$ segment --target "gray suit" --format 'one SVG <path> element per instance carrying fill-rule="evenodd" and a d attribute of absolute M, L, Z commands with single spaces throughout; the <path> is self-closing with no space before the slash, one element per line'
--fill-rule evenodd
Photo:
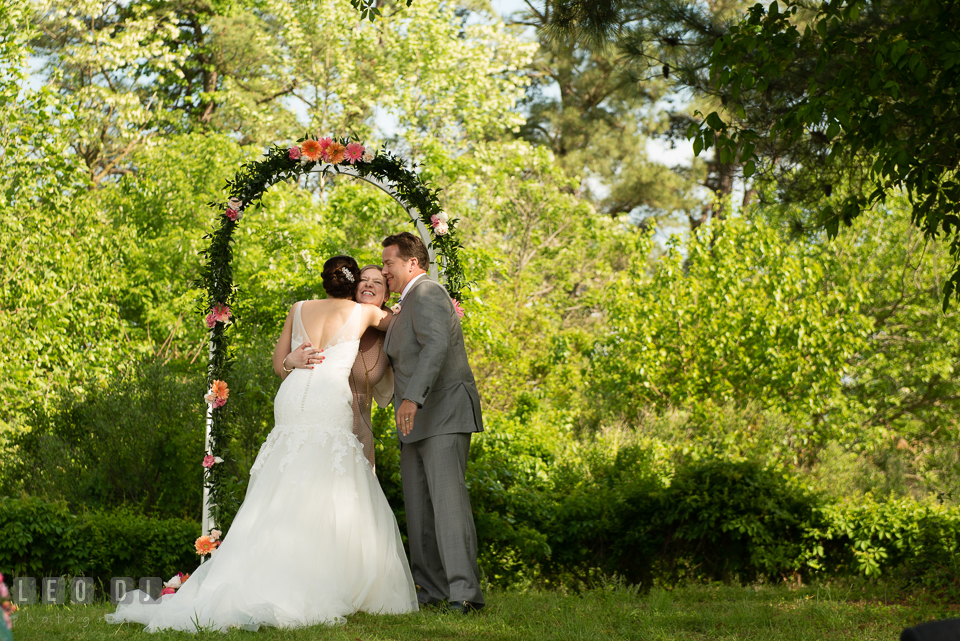
<path fill-rule="evenodd" d="M 443 286 L 424 275 L 414 283 L 403 298 L 401 312 L 394 318 L 386 334 L 384 349 L 390 359 L 395 374 L 394 403 L 397 409 L 404 398 L 420 405 L 414 418 L 414 427 L 409 435 L 398 434 L 401 444 L 401 469 L 413 578 L 420 587 L 418 597 L 423 604 L 446 600 L 484 604 L 479 584 L 476 533 L 465 480 L 470 434 L 483 430 L 479 394 L 467 359 L 461 327 L 449 295 Z"/>

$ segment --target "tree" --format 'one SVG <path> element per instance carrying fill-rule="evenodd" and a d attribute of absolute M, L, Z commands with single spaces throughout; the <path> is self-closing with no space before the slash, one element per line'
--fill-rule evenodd
<path fill-rule="evenodd" d="M 609 52 L 638 79 L 646 83 L 656 82 L 663 91 L 671 91 L 687 107 L 673 110 L 661 118 L 670 143 L 686 139 L 689 126 L 699 124 L 698 111 L 710 111 L 720 106 L 720 97 L 710 91 L 708 60 L 714 43 L 727 29 L 730 22 L 746 4 L 743 0 L 711 0 L 707 2 L 693 2 L 686 0 L 602 0 L 596 3 L 577 0 L 558 0 L 544 25 L 544 39 L 558 43 L 573 41 L 583 49 Z M 698 179 L 714 198 L 701 200 L 698 207 L 687 207 L 687 215 L 692 231 L 712 217 L 724 218 L 739 170 L 739 159 L 707 155 Z M 753 197 L 755 192 L 747 190 L 744 197 L 746 205 Z"/>
<path fill-rule="evenodd" d="M 652 406 L 661 411 L 679 406 L 692 409 L 729 404 L 741 408 L 753 403 L 796 419 L 795 446 L 809 448 L 842 435 L 848 424 L 842 384 L 854 356 L 862 349 L 872 324 L 862 312 L 856 284 L 842 290 L 829 286 L 829 277 L 836 266 L 828 248 L 808 243 L 791 243 L 776 227 L 733 217 L 701 228 L 683 252 L 675 241 L 669 253 L 656 262 L 652 275 L 648 272 L 649 239 L 638 239 L 633 266 L 605 291 L 604 306 L 610 331 L 594 347 L 590 368 L 591 392 L 608 413 L 632 423 L 640 412 Z"/>
<path fill-rule="evenodd" d="M 710 58 L 710 76 L 715 91 L 725 98 L 725 111 L 711 113 L 694 135 L 696 151 L 715 145 L 721 158 L 743 160 L 745 176 L 760 168 L 779 181 L 782 194 L 816 211 L 813 222 L 826 228 L 831 235 L 863 213 L 880 214 L 873 207 L 902 191 L 911 199 L 913 221 L 929 237 L 947 240 L 954 263 L 950 277 L 943 282 L 943 306 L 960 299 L 960 188 L 957 172 L 960 167 L 960 102 L 956 99 L 960 80 L 960 6 L 956 2 L 928 0 L 906 3 L 893 0 L 833 0 L 812 7 L 805 1 L 789 0 L 782 11 L 776 1 L 766 8 L 759 4 L 717 41 Z M 837 183 L 852 187 L 841 195 L 833 194 Z"/>
<path fill-rule="evenodd" d="M 559 163 L 571 177 L 582 178 L 575 189 L 608 215 L 662 216 L 696 209 L 696 203 L 692 195 L 693 177 L 648 160 L 647 141 L 664 131 L 667 118 L 653 106 L 663 98 L 668 83 L 658 76 L 648 77 L 616 48 L 580 41 L 571 33 L 551 34 L 549 30 L 558 2 L 546 0 L 542 3 L 527 2 L 527 8 L 514 18 L 514 24 L 537 29 L 540 47 L 528 73 L 532 80 L 526 107 L 529 114 L 520 134 L 523 138 L 550 149 Z"/>
<path fill-rule="evenodd" d="M 373 135 L 377 109 L 395 116 L 398 133 L 416 148 L 418 140 L 433 137 L 452 147 L 462 147 L 468 140 L 502 135 L 522 122 L 512 110 L 527 81 L 515 71 L 527 63 L 533 49 L 491 19 L 466 25 L 464 16 L 445 5 L 423 3 L 409 9 L 387 12 L 374 24 L 360 21 L 347 0 L 333 2 L 277 0 L 259 2 L 138 0 L 123 4 L 45 0 L 35 8 L 40 33 L 32 40 L 51 89 L 56 92 L 73 154 L 85 164 L 94 186 L 138 169 L 131 159 L 134 150 L 155 136 L 194 131 L 231 133 L 244 145 L 262 145 L 297 137 L 305 129 L 323 134 L 333 132 L 367 139 Z"/>

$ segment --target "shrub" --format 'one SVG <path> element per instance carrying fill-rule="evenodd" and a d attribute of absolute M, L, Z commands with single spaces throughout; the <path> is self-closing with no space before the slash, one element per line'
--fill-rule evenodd
<path fill-rule="evenodd" d="M 179 571 L 192 571 L 200 562 L 191 544 L 201 531 L 199 523 L 181 519 L 158 519 L 135 514 L 125 508 L 107 511 L 72 512 L 64 502 L 51 502 L 35 497 L 13 498 L 4 496 L 0 501 L 0 573 L 15 576 L 89 576 L 99 580 L 101 586 L 108 584 L 110 578 L 116 576 L 160 576 L 166 579 Z"/>
<path fill-rule="evenodd" d="M 202 491 L 203 422 L 201 394 L 204 384 L 202 378 L 179 375 L 161 364 L 143 363 L 119 373 L 105 386 L 94 388 L 83 394 L 68 390 L 47 407 L 35 406 L 24 432 L 12 436 L 4 448 L 3 490 L 5 494 L 14 495 L 21 492 L 54 500 L 64 500 L 75 510 L 88 507 L 108 509 L 124 505 L 134 506 L 139 511 L 166 517 L 199 517 Z"/>

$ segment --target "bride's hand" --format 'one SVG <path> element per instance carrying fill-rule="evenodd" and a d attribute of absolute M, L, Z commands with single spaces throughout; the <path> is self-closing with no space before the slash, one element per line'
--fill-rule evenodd
<path fill-rule="evenodd" d="M 325 357 L 322 354 L 322 350 L 318 350 L 309 343 L 304 343 L 290 353 L 284 360 L 287 369 L 313 369 L 315 364 L 322 363 Z"/>

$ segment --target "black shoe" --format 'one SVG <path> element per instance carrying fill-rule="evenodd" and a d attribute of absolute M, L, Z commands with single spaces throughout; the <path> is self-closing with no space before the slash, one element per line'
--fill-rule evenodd
<path fill-rule="evenodd" d="M 456 601 L 454 602 L 449 602 L 446 608 L 450 611 L 463 614 L 468 614 L 477 612 L 484 607 L 484 604 L 477 604 L 467 601 Z"/>

